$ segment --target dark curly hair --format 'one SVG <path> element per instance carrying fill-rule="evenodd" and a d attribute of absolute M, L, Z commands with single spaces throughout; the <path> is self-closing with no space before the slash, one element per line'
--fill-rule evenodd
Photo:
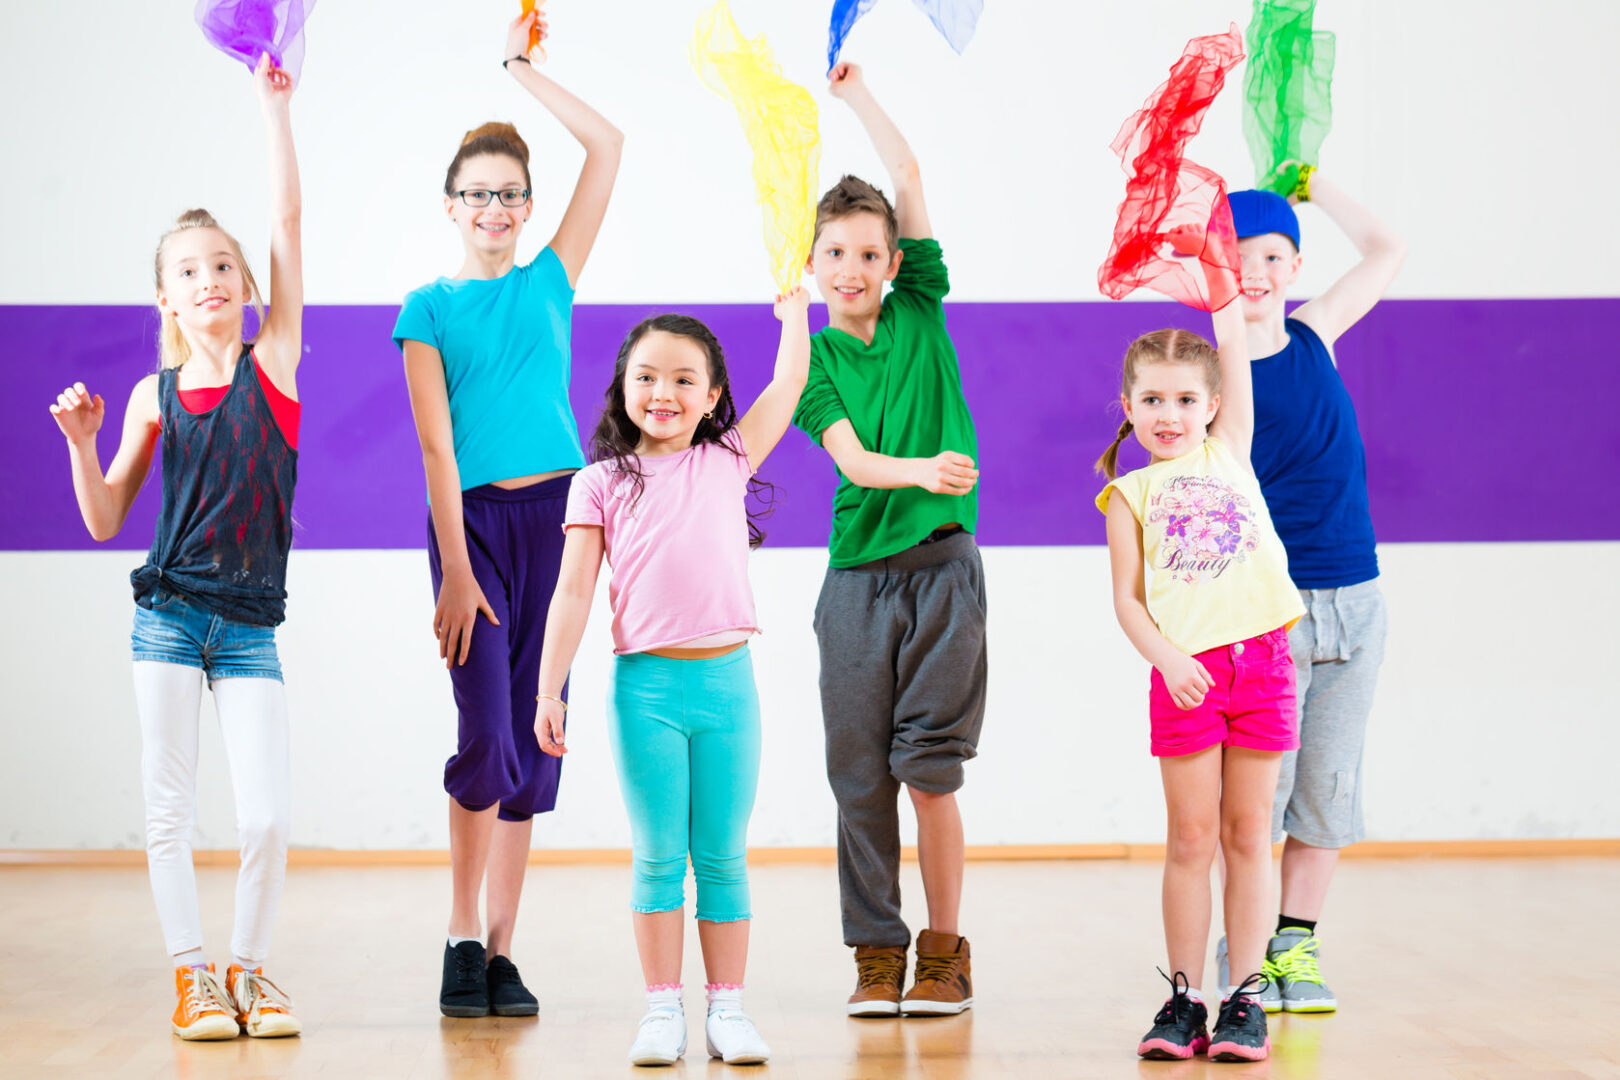
<path fill-rule="evenodd" d="M 643 433 L 629 415 L 623 386 L 629 361 L 636 346 L 650 332 L 662 332 L 695 341 L 706 353 L 710 385 L 720 387 L 720 395 L 710 415 L 700 419 L 692 438 L 692 445 L 712 443 L 736 455 L 738 451 L 723 438 L 735 428 L 738 418 L 721 345 L 711 330 L 700 320 L 686 315 L 669 313 L 647 317 L 629 331 L 618 351 L 613 376 L 604 396 L 597 425 L 588 445 L 592 462 L 613 461 L 615 470 L 633 478 L 632 506 L 640 497 L 646 481 L 636 450 Z M 766 535 L 757 522 L 774 511 L 774 485 L 752 476 L 748 483 L 748 498 L 753 504 L 747 509 L 750 548 L 762 546 Z"/>

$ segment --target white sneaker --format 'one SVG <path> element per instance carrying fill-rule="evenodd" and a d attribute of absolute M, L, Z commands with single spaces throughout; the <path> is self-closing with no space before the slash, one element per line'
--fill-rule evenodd
<path fill-rule="evenodd" d="M 635 1065 L 673 1065 L 685 1052 L 687 1040 L 687 1026 L 684 1011 L 680 1009 L 660 1008 L 649 1010 L 640 1022 L 637 1035 L 629 1051 L 629 1061 Z"/>
<path fill-rule="evenodd" d="M 708 1014 L 706 1022 L 706 1038 L 708 1054 L 712 1057 L 722 1059 L 727 1065 L 750 1064 L 761 1064 L 769 1061 L 770 1048 L 759 1034 L 751 1018 L 743 1011 L 722 1008 Z"/>

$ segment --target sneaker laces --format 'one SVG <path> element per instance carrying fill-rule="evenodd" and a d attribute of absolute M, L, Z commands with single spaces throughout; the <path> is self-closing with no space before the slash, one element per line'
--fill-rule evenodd
<path fill-rule="evenodd" d="M 1317 956 L 1319 944 L 1313 934 L 1307 937 L 1286 951 L 1267 958 L 1277 976 L 1295 982 L 1310 983 L 1322 985 Z"/>
<path fill-rule="evenodd" d="M 486 969 L 486 978 L 493 982 L 521 984 L 521 978 L 517 968 L 508 958 L 498 955 L 491 959 Z"/>
<path fill-rule="evenodd" d="M 187 1011 L 193 1016 L 212 1011 L 227 1013 L 233 1012 L 227 1005 L 231 1000 L 230 996 L 214 974 L 205 968 L 192 968 L 187 982 L 186 999 Z"/>
<path fill-rule="evenodd" d="M 1165 1024 L 1178 1022 L 1191 1013 L 1193 1001 L 1189 995 L 1190 983 L 1184 972 L 1178 970 L 1173 977 L 1156 968 L 1159 974 L 1169 982 L 1172 988 L 1172 995 L 1154 1018 L 1154 1024 Z"/>
<path fill-rule="evenodd" d="M 451 949 L 454 960 L 457 983 L 482 985 L 486 978 L 485 965 L 481 960 L 458 949 Z"/>
<path fill-rule="evenodd" d="M 918 953 L 915 971 L 915 980 L 919 983 L 929 981 L 945 981 L 951 977 L 957 965 L 959 958 L 958 954 L 926 954 Z"/>
<path fill-rule="evenodd" d="M 903 954 L 892 954 L 886 953 L 861 957 L 858 961 L 858 989 L 862 990 L 878 986 L 899 982 L 903 977 L 905 958 Z M 924 958 L 919 957 L 919 979 Z"/>
<path fill-rule="evenodd" d="M 1246 1024 L 1250 1009 L 1260 1007 L 1255 999 L 1269 984 L 1269 980 L 1263 973 L 1256 973 L 1249 976 L 1235 988 L 1220 1008 L 1216 1026 L 1220 1028 L 1232 1024 Z"/>
<path fill-rule="evenodd" d="M 257 972 L 245 970 L 238 982 L 239 990 L 246 990 L 240 996 L 241 1012 L 251 1014 L 257 1007 L 261 1012 L 267 1009 L 284 1012 L 290 1012 L 292 1006 L 291 997 L 269 978 Z"/>

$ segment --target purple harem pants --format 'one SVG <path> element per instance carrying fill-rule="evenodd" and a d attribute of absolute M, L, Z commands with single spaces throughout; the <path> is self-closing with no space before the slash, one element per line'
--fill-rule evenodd
<path fill-rule="evenodd" d="M 474 576 L 500 623 L 495 626 L 480 612 L 477 616 L 466 663 L 450 667 L 451 679 L 459 716 L 457 751 L 445 764 L 445 790 L 465 809 L 476 812 L 497 804 L 502 820 L 521 821 L 554 808 L 560 779 L 560 759 L 541 753 L 534 730 L 538 676 L 547 612 L 558 577 L 564 539 L 563 524 L 571 474 L 512 491 L 487 484 L 462 492 L 463 516 L 468 552 Z M 428 549 L 435 601 L 443 581 L 440 553 L 430 514 L 428 524 Z"/>

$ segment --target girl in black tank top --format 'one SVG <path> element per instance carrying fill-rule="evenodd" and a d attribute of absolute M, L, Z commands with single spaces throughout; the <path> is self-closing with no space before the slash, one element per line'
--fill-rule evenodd
<path fill-rule="evenodd" d="M 161 323 L 162 370 L 139 381 L 131 395 L 118 453 L 103 474 L 95 447 L 105 405 L 80 382 L 62 392 L 51 410 L 68 442 L 78 505 L 92 537 L 105 541 L 118 533 L 162 443 L 162 503 L 148 560 L 132 576 L 137 606 L 132 640 L 142 753 L 149 872 L 168 951 L 173 957 L 177 1001 L 170 1028 L 183 1039 L 294 1035 L 301 1029 L 285 995 L 262 971 L 284 878 L 289 817 L 288 722 L 273 629 L 283 620 L 296 468 L 296 371 L 301 349 L 300 193 L 289 116 L 292 80 L 265 57 L 253 75 L 269 141 L 274 305 L 267 314 L 238 244 L 205 210 L 187 211 L 159 243 L 154 266 Z M 213 692 L 235 792 L 242 854 L 230 962 L 223 984 L 205 958 L 191 856 L 198 713 L 204 676 Z M 258 308 L 260 332 L 251 346 L 242 342 L 244 304 Z"/>

